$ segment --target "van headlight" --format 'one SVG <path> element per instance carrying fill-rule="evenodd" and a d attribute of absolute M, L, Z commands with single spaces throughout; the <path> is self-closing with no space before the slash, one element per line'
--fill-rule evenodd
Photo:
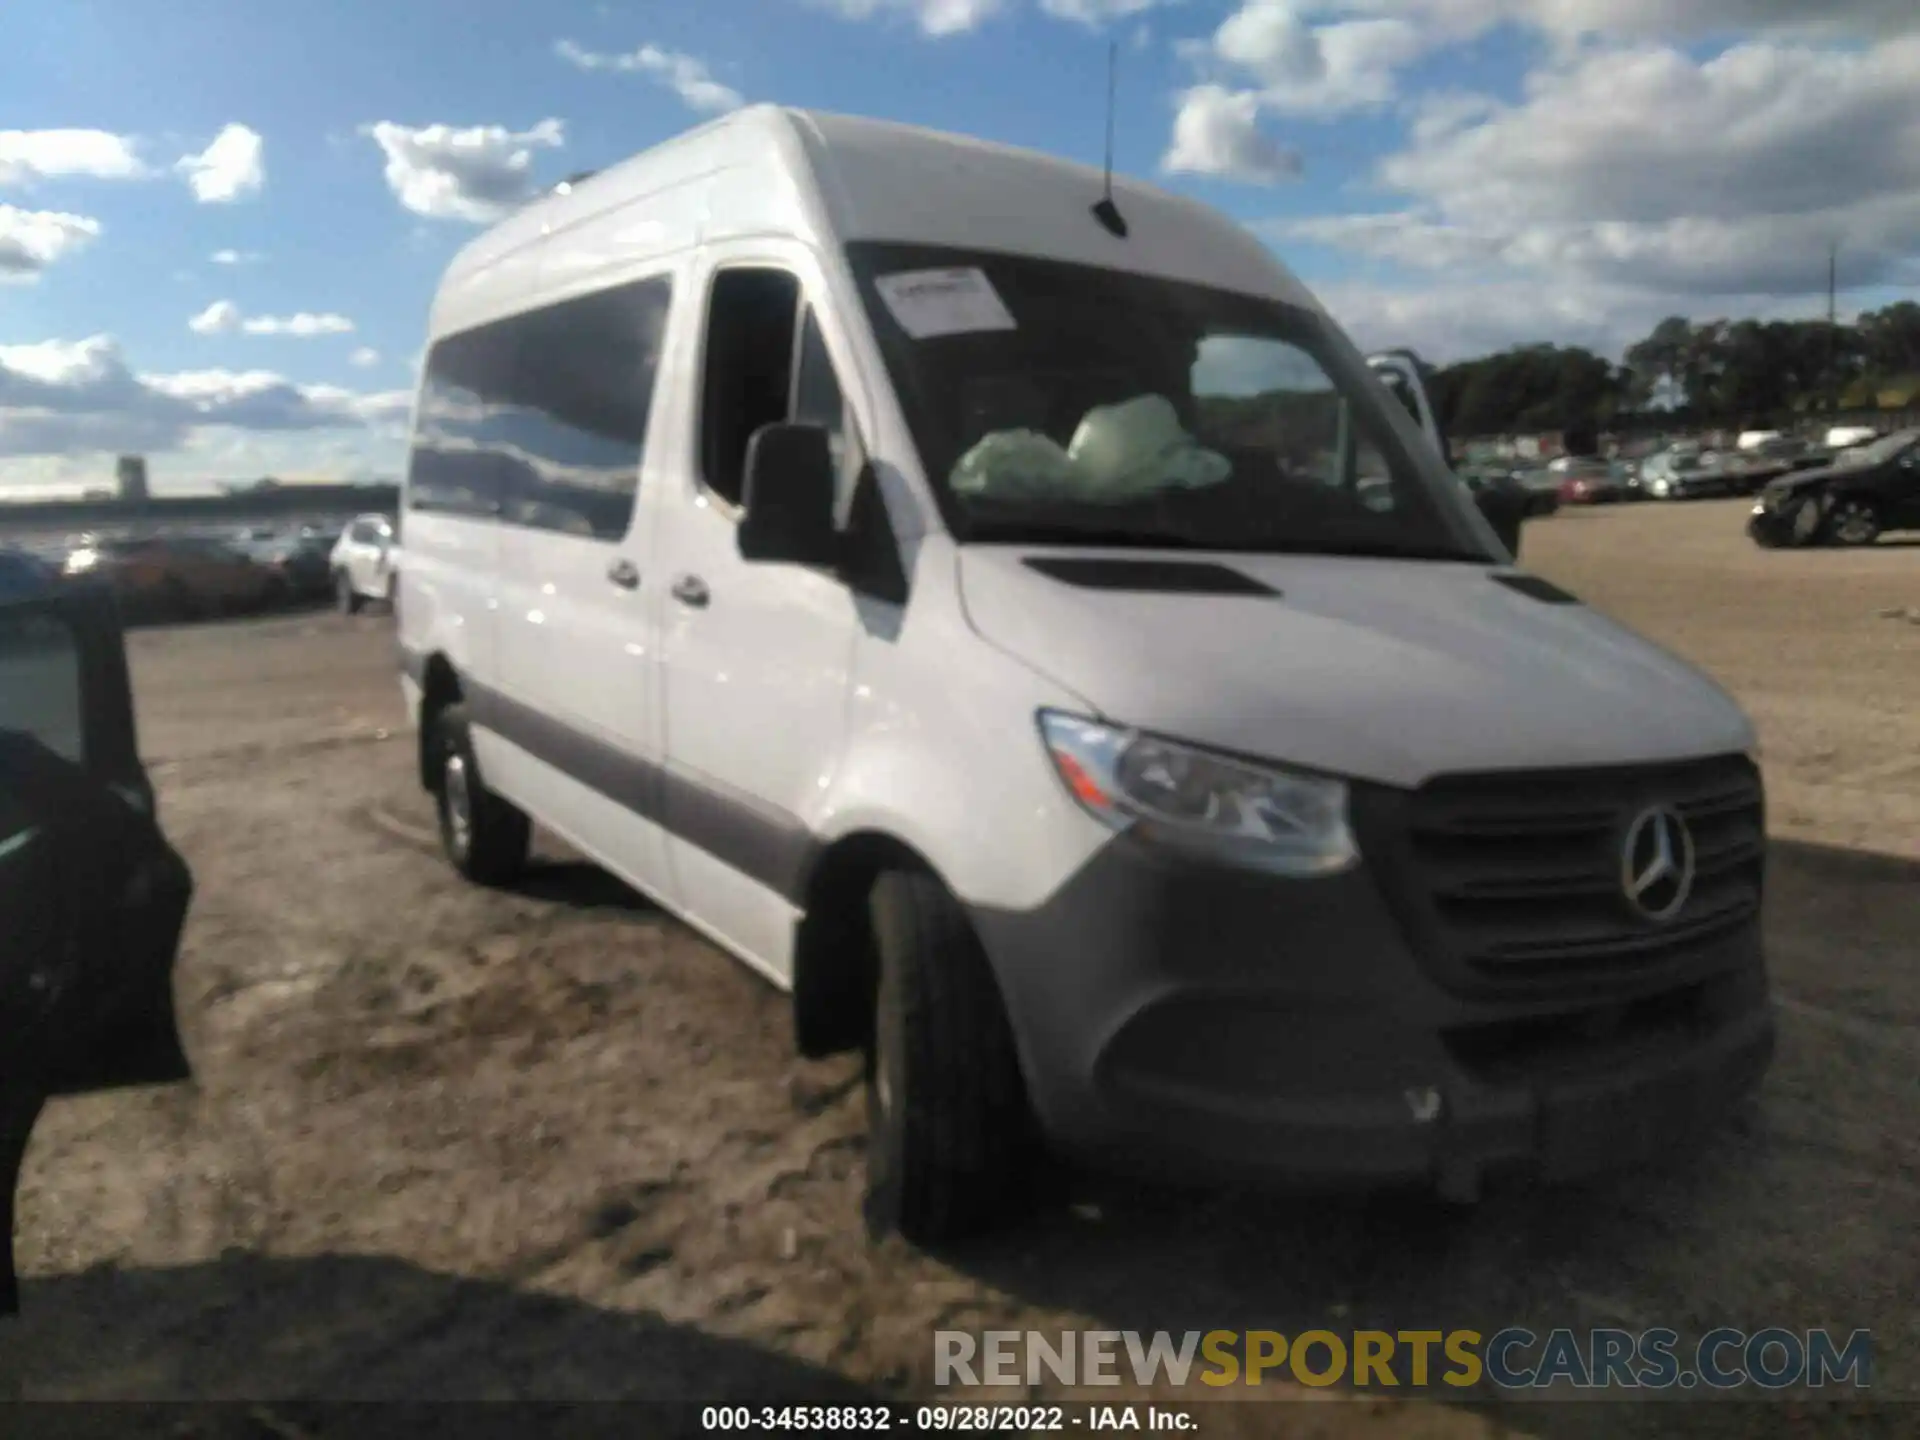
<path fill-rule="evenodd" d="M 1041 711 L 1039 719 L 1043 740 L 1062 783 L 1083 809 L 1118 832 L 1130 830 L 1158 842 L 1209 852 L 1224 861 L 1295 877 L 1331 876 L 1356 865 L 1360 854 L 1348 818 L 1348 785 L 1334 778 L 1251 764 L 1154 736 L 1055 711 Z"/>

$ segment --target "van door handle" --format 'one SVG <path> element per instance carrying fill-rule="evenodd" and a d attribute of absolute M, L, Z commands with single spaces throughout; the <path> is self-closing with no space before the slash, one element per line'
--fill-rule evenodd
<path fill-rule="evenodd" d="M 613 584 L 623 589 L 632 590 L 637 588 L 641 578 L 639 570 L 632 561 L 623 557 L 615 560 L 608 567 L 607 578 Z"/>
<path fill-rule="evenodd" d="M 710 601 L 710 592 L 704 581 L 694 575 L 683 575 L 674 582 L 671 592 L 675 599 L 693 608 L 704 608 Z"/>

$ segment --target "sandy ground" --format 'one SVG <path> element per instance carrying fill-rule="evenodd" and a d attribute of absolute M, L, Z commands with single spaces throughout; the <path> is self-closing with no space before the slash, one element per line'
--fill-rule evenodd
<path fill-rule="evenodd" d="M 1465 1214 L 1414 1201 L 1168 1195 L 1102 1185 L 1074 1191 L 1016 1232 L 941 1258 L 866 1240 L 858 1220 L 863 1118 L 854 1064 L 797 1062 L 782 997 L 616 882 L 557 853 L 517 894 L 469 889 L 438 858 L 395 687 L 388 621 L 317 616 L 138 633 L 132 645 L 142 724 L 167 826 L 199 879 L 179 979 L 197 1086 L 58 1102 L 37 1131 L 22 1189 L 23 1352 L 32 1392 L 52 1396 L 245 1397 L 286 1408 L 317 1397 L 677 1397 L 913 1395 L 931 1378 L 933 1329 L 1531 1326 L 1872 1328 L 1878 1394 L 1920 1398 L 1920 1226 L 1920 549 L 1884 543 L 1867 553 L 1761 553 L 1742 538 L 1740 506 L 1710 503 L 1562 514 L 1529 530 L 1529 564 L 1711 670 L 1751 707 L 1763 732 L 1775 841 L 1767 927 L 1781 1015 L 1781 1051 L 1759 1108 L 1684 1168 L 1571 1192 L 1498 1195 Z M 1614 1403 L 1505 1406 L 1497 1420 L 1551 1437 L 1825 1429 L 1822 1413 Z M 1217 1407 L 1207 1434 L 1489 1434 L 1488 1411 L 1365 1403 Z"/>

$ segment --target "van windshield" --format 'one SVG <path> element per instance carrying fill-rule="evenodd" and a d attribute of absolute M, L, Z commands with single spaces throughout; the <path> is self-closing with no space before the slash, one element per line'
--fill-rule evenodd
<path fill-rule="evenodd" d="M 1013 542 L 1263 552 L 1373 555 L 1489 563 L 1495 560 L 1460 489 L 1421 455 L 1421 434 L 1356 351 L 1320 314 L 1264 299 L 1156 277 L 1024 256 L 877 242 L 854 242 L 846 248 L 897 394 L 948 525 L 963 543 Z"/>

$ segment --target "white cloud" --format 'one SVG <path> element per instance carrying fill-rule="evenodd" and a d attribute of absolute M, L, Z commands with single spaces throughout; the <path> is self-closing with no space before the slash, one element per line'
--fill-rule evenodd
<path fill-rule="evenodd" d="M 304 338 L 352 333 L 355 328 L 354 323 L 346 317 L 333 312 L 322 313 L 298 312 L 289 316 L 249 316 L 241 322 L 241 331 L 247 334 Z"/>
<path fill-rule="evenodd" d="M 218 300 L 188 320 L 188 328 L 198 334 L 207 335 L 237 332 L 251 335 L 302 338 L 351 333 L 356 328 L 348 317 L 332 313 L 299 312 L 289 316 L 246 316 L 233 301 Z"/>
<path fill-rule="evenodd" d="M 222 249 L 214 252 L 208 257 L 211 263 L 226 266 L 235 266 L 254 263 L 263 258 L 259 253 L 228 249 Z"/>
<path fill-rule="evenodd" d="M 362 132 L 378 144 L 385 157 L 384 175 L 391 190 L 406 209 L 424 216 L 491 224 L 534 195 L 533 159 L 537 150 L 559 148 L 565 142 L 562 121 L 547 119 L 520 133 L 495 125 L 456 128 L 442 123 L 415 128 L 385 120 L 365 126 Z"/>
<path fill-rule="evenodd" d="M 1205 40 L 1185 43 L 1180 50 L 1205 75 L 1219 81 L 1252 86 L 1261 109 L 1301 115 L 1328 116 L 1387 105 L 1397 97 L 1399 71 L 1431 47 L 1432 33 L 1399 18 L 1358 18 L 1329 23 L 1310 23 L 1317 7 L 1288 0 L 1247 0 Z"/>
<path fill-rule="evenodd" d="M 188 328 L 196 334 L 209 335 L 230 332 L 237 328 L 241 318 L 239 307 L 230 300 L 217 300 L 189 319 Z"/>
<path fill-rule="evenodd" d="M 0 130 L 0 185 L 25 186 L 40 180 L 79 177 L 110 180 L 143 178 L 149 173 L 139 158 L 135 142 L 129 137 L 99 130 L 69 128 L 37 130 Z"/>
<path fill-rule="evenodd" d="M 1162 161 L 1162 169 L 1171 174 L 1197 174 L 1267 184 L 1296 176 L 1300 170 L 1299 157 L 1259 129 L 1259 97 L 1251 92 L 1234 92 L 1220 86 L 1208 84 L 1194 87 L 1180 96 L 1170 146 Z"/>
<path fill-rule="evenodd" d="M 811 4 L 831 10 L 848 19 L 862 20 L 880 16 L 899 16 L 910 18 L 922 33 L 934 38 L 970 32 L 1006 8 L 1005 0 L 808 0 Z"/>
<path fill-rule="evenodd" d="M 1162 5 L 1179 2 L 1179 0 L 1040 0 L 1041 11 L 1054 18 L 1074 22 L 1093 28 L 1098 28 L 1115 21 L 1129 19 Z"/>
<path fill-rule="evenodd" d="M 1497 213 L 1522 221 L 1660 220 L 1675 217 L 1807 213 L 1920 190 L 1920 33 L 1863 50 L 1828 50 L 1763 41 L 1738 44 L 1702 62 L 1674 49 L 1648 46 L 1604 50 L 1535 72 L 1517 104 L 1490 107 L 1482 119 L 1442 130 L 1391 159 L 1381 172 L 1389 186 L 1426 197 L 1454 213 Z"/>
<path fill-rule="evenodd" d="M 370 347 L 360 347 L 352 352 L 349 358 L 349 363 L 359 368 L 370 368 L 379 364 L 381 359 L 379 351 Z"/>
<path fill-rule="evenodd" d="M 1453 38 L 1464 38 L 1503 23 L 1520 24 L 1566 41 L 1590 37 L 1634 40 L 1742 35 L 1763 32 L 1818 37 L 1837 35 L 1882 35 L 1920 28 L 1920 11 L 1908 0 L 1682 0 L 1464 0 L 1330 0 L 1314 8 L 1353 14 L 1387 15 L 1409 20 Z"/>
<path fill-rule="evenodd" d="M 706 63 L 692 56 L 647 44 L 627 53 L 611 54 L 589 51 L 570 40 L 562 40 L 555 45 L 556 55 L 581 69 L 646 74 L 672 90 L 690 109 L 705 113 L 722 113 L 738 108 L 744 103 L 740 92 L 714 79 Z"/>
<path fill-rule="evenodd" d="M 26 210 L 0 203 L 0 282 L 33 282 L 46 269 L 98 237 L 103 229 L 97 219 L 63 212 Z"/>
<path fill-rule="evenodd" d="M 198 202 L 208 204 L 226 204 L 256 193 L 263 187 L 265 179 L 263 138 L 244 124 L 229 123 L 202 152 L 185 156 L 177 162 L 176 169 L 184 175 Z"/>
<path fill-rule="evenodd" d="M 272 372 L 212 370 L 139 375 L 129 367 L 116 341 L 104 335 L 83 340 L 0 346 L 0 458 L 25 464 L 17 473 L 13 463 L 0 469 L 0 485 L 49 457 L 174 451 L 212 429 L 275 433 L 359 430 L 371 426 L 389 426 L 406 416 L 411 397 L 404 392 L 359 393 L 332 386 L 298 384 Z"/>
<path fill-rule="evenodd" d="M 1349 0 L 1347 9 L 1391 10 L 1450 40 L 1505 19 L 1572 43 L 1548 48 L 1512 99 L 1452 91 L 1423 96 L 1409 111 L 1404 145 L 1379 163 L 1372 180 L 1390 197 L 1380 213 L 1321 215 L 1260 226 L 1281 245 L 1308 241 L 1386 263 L 1385 285 L 1344 288 L 1344 304 L 1382 339 L 1399 332 L 1448 354 L 1530 339 L 1579 340 L 1613 350 L 1668 313 L 1805 316 L 1823 310 L 1829 252 L 1837 244 L 1842 288 L 1920 286 L 1920 5 L 1869 0 L 1705 0 L 1686 8 L 1640 0 L 1414 0 Z M 1746 33 L 1685 48 L 1655 35 L 1714 37 L 1738 23 Z"/>

